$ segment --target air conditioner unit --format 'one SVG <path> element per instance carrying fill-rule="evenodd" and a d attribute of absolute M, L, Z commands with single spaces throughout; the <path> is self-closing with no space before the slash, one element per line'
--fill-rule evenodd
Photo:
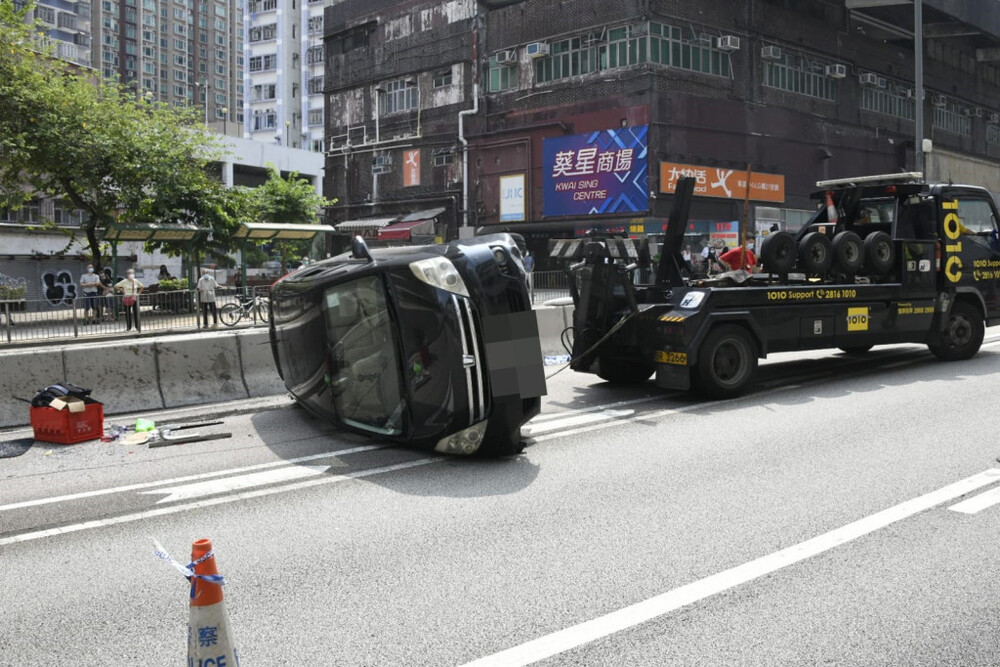
<path fill-rule="evenodd" d="M 902 88 L 898 91 L 899 95 L 908 99 L 913 99 L 915 95 L 914 90 L 909 88 Z"/>
<path fill-rule="evenodd" d="M 1000 124 L 1000 113 L 995 112 L 991 112 L 988 116 L 988 122 L 992 124 Z"/>
<path fill-rule="evenodd" d="M 943 108 L 947 106 L 948 100 L 944 95 L 932 95 L 932 105 L 939 108 Z"/>
<path fill-rule="evenodd" d="M 771 45 L 761 47 L 761 57 L 766 60 L 781 60 L 782 54 L 780 47 Z"/>
<path fill-rule="evenodd" d="M 516 62 L 517 56 L 516 50 L 506 50 L 497 52 L 494 56 L 494 59 L 497 64 L 507 64 Z"/>
<path fill-rule="evenodd" d="M 878 77 L 877 81 L 877 85 L 879 88 L 886 89 L 887 87 L 887 80 L 883 77 Z"/>
<path fill-rule="evenodd" d="M 722 35 L 717 40 L 717 47 L 719 50 L 729 52 L 737 50 L 740 48 L 740 41 L 739 37 L 732 35 Z"/>
<path fill-rule="evenodd" d="M 549 44 L 544 42 L 534 42 L 526 45 L 525 52 L 528 57 L 535 58 L 541 57 L 549 55 L 550 49 Z"/>
<path fill-rule="evenodd" d="M 980 118 L 984 117 L 985 113 L 984 109 L 980 107 L 976 107 L 974 111 L 974 115 L 978 118 Z"/>
<path fill-rule="evenodd" d="M 847 73 L 847 67 L 843 64 L 833 64 L 825 66 L 825 74 L 832 78 L 841 79 L 846 77 Z"/>
<path fill-rule="evenodd" d="M 383 155 L 381 156 L 375 156 L 373 159 L 373 165 L 378 166 L 391 166 L 392 162 L 392 155 Z"/>
<path fill-rule="evenodd" d="M 960 111 L 963 116 L 972 116 L 973 114 L 973 109 L 972 109 L 968 107 L 962 107 Z"/>
<path fill-rule="evenodd" d="M 878 85 L 878 76 L 874 73 L 866 72 L 859 75 L 859 81 L 861 85 Z"/>

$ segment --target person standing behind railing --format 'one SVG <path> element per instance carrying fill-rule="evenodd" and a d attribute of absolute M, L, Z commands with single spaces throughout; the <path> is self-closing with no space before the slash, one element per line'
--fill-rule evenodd
<path fill-rule="evenodd" d="M 105 267 L 100 275 L 100 283 L 103 296 L 99 298 L 99 310 L 103 310 L 102 316 L 106 319 L 118 319 L 115 313 L 113 280 L 110 267 Z"/>
<path fill-rule="evenodd" d="M 533 271 L 535 263 L 534 257 L 531 254 L 529 250 L 524 256 L 523 263 L 526 275 L 526 279 L 529 295 L 533 295 Z"/>
<path fill-rule="evenodd" d="M 116 290 L 120 291 L 123 295 L 123 305 L 125 313 L 126 325 L 126 331 L 131 330 L 134 316 L 136 331 L 140 333 L 141 329 L 139 314 L 139 297 L 145 286 L 140 281 L 136 279 L 134 270 L 129 269 L 127 273 L 127 277 L 115 285 Z"/>
<path fill-rule="evenodd" d="M 101 285 L 100 277 L 96 274 L 92 264 L 87 264 L 86 271 L 81 277 L 79 283 L 83 293 L 84 299 L 84 321 L 97 324 L 99 320 L 99 296 Z"/>
<path fill-rule="evenodd" d="M 215 291 L 218 285 L 214 277 L 210 273 L 210 268 L 202 268 L 202 274 L 198 281 L 197 285 L 198 299 L 201 306 L 204 328 L 208 328 L 208 313 L 211 309 L 213 320 L 213 328 L 218 327 L 218 315 Z"/>

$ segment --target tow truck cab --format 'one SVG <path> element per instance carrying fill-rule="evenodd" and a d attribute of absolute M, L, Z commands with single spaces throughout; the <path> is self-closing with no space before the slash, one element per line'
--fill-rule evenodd
<path fill-rule="evenodd" d="M 537 327 L 528 296 L 520 250 L 513 237 L 503 234 L 440 245 L 368 249 L 362 238 L 355 238 L 353 252 L 314 264 L 278 280 L 271 288 L 271 346 L 277 367 L 290 393 L 303 407 L 343 428 L 379 438 L 455 454 L 507 455 L 521 451 L 520 426 L 538 413 L 545 386 Z"/>
<path fill-rule="evenodd" d="M 682 277 L 674 223 L 686 224 L 686 217 L 671 217 L 656 280 L 652 285 L 633 285 L 628 268 L 605 251 L 602 261 L 583 261 L 574 268 L 582 289 L 576 294 L 580 308 L 573 368 L 616 382 L 643 381 L 655 372 L 658 386 L 675 389 L 698 389 L 709 396 L 726 397 L 746 391 L 759 359 L 772 352 L 832 348 L 860 354 L 875 345 L 908 342 L 925 343 L 942 360 L 968 359 L 978 351 L 985 327 L 1000 323 L 1000 263 L 997 206 L 987 190 L 976 186 L 924 183 L 917 173 L 822 181 L 813 197 L 820 203 L 816 214 L 798 233 L 779 232 L 766 237 L 760 250 L 763 273 L 732 272 L 713 279 L 695 280 Z M 594 240 L 581 256 L 597 256 L 620 241 Z M 598 286 L 590 277 L 604 274 L 610 286 Z"/>

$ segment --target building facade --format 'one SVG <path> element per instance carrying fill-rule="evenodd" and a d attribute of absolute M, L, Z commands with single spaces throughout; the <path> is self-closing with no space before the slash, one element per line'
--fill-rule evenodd
<path fill-rule="evenodd" d="M 176 105 L 195 105 L 204 109 L 206 123 L 219 130 L 235 128 L 242 122 L 244 57 L 243 6 L 241 0 L 94 0 L 92 65 L 108 78 L 115 78 L 135 89 L 137 95 Z"/>
<path fill-rule="evenodd" d="M 244 101 L 243 113 L 246 120 L 244 136 L 258 141 L 275 142 L 290 147 L 323 152 L 323 48 L 322 44 L 323 22 L 323 0 L 249 0 L 246 27 L 247 95 Z"/>
<path fill-rule="evenodd" d="M 816 208 L 809 196 L 819 179 L 914 169 L 917 104 L 922 103 L 923 135 L 934 143 L 925 160 L 929 178 L 973 181 L 1000 192 L 1000 15 L 987 4 L 923 0 L 923 101 L 918 103 L 914 54 L 914 5 L 861 0 L 621 1 L 380 2 L 349 0 L 327 8 L 327 175 L 342 204 L 331 211 L 331 223 L 367 218 L 376 226 L 419 206 L 442 202 L 449 214 L 437 228 L 438 236 L 503 229 L 524 233 L 532 245 L 597 227 L 636 234 L 662 233 L 676 178 L 691 173 L 700 180 L 690 228 L 694 238 L 733 238 L 733 222 L 744 218 L 746 183 L 750 181 L 749 216 L 756 225 L 796 227 Z M 451 150 L 452 169 L 438 167 L 435 159 Z M 458 167 L 467 155 L 467 179 Z M 449 95 L 441 89 L 451 71 Z M 413 179 L 415 157 L 420 179 Z"/>

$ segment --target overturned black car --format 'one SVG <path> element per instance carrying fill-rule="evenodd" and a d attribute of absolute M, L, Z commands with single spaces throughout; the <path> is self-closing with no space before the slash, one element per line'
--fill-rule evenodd
<path fill-rule="evenodd" d="M 344 428 L 376 437 L 453 454 L 509 455 L 523 450 L 519 427 L 538 413 L 545 386 L 537 325 L 527 292 L 521 254 L 513 236 L 499 234 L 435 245 L 369 249 L 361 238 L 354 239 L 352 252 L 310 265 L 277 281 L 271 288 L 271 345 L 278 371 L 294 398 L 308 410 Z"/>

